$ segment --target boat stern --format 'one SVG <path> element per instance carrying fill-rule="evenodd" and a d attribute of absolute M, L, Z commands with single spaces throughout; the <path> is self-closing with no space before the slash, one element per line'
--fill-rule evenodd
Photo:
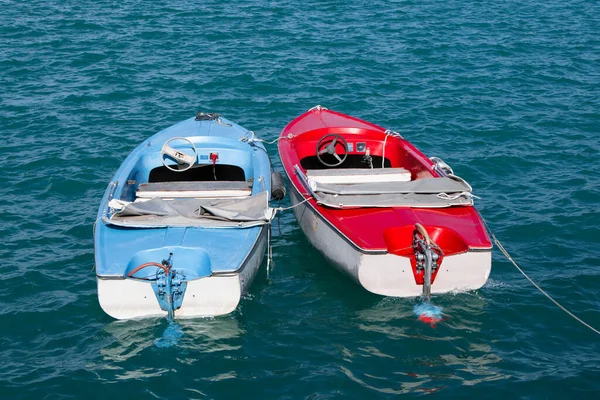
<path fill-rule="evenodd" d="M 151 317 L 156 316 L 160 317 L 168 315 L 168 311 L 162 309 L 152 285 L 146 282 L 123 278 L 117 279 L 109 279 L 97 277 L 99 303 L 104 312 L 116 319 L 129 319 Z M 187 287 L 180 307 L 175 310 L 177 318 L 189 318 L 225 315 L 235 310 L 240 300 L 242 292 L 239 275 L 235 274 L 225 276 L 211 276 L 187 282 Z"/>
<path fill-rule="evenodd" d="M 130 259 L 122 276 L 97 276 L 99 301 L 103 310 L 114 318 L 123 319 L 168 315 L 169 311 L 176 312 L 178 317 L 214 316 L 229 313 L 236 308 L 242 293 L 239 277 L 237 273 L 221 274 L 213 274 L 211 259 L 207 251 L 201 248 L 192 248 L 176 246 L 139 250 Z"/>
<path fill-rule="evenodd" d="M 359 281 L 367 290 L 383 295 L 404 297 L 480 289 L 487 281 L 491 271 L 491 248 L 483 248 L 479 249 L 470 247 L 463 237 L 451 228 L 442 226 L 429 226 L 426 230 L 420 223 L 413 226 L 408 225 L 385 229 L 383 233 L 387 249 L 387 254 L 377 255 L 362 254 Z M 427 256 L 423 252 L 425 248 L 432 252 Z M 430 260 L 429 267 L 425 264 Z"/>
<path fill-rule="evenodd" d="M 360 284 L 366 289 L 374 293 L 387 296 L 404 297 L 411 297 L 420 296 L 423 292 L 423 283 L 418 283 L 414 273 L 410 258 L 387 253 L 378 255 L 362 254 L 361 256 L 358 277 Z M 488 280 L 491 270 L 491 249 L 482 251 L 470 251 L 463 253 L 444 257 L 444 261 L 438 269 L 435 279 L 431 285 L 431 294 L 437 294 L 475 290 L 481 288 Z"/>

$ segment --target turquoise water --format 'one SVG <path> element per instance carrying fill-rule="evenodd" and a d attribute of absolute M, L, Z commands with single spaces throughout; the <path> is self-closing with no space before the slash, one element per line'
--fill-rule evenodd
<path fill-rule="evenodd" d="M 317 103 L 398 131 L 429 155 L 440 156 L 474 186 L 477 207 L 512 256 L 545 290 L 591 325 L 600 329 L 600 221 L 600 3 L 591 0 L 461 1 L 305 1 L 237 2 L 47 1 L 0 1 L 0 155 L 2 198 L 0 209 L 0 399 L 148 398 L 173 399 L 204 398 L 303 399 L 416 397 L 434 393 L 437 398 L 533 399 L 598 398 L 600 391 L 600 337 L 570 318 L 538 293 L 496 249 L 491 278 L 483 290 L 432 297 L 431 303 L 444 311 L 442 320 L 432 325 L 419 320 L 413 311 L 420 300 L 387 298 L 371 295 L 331 269 L 303 237 L 290 211 L 283 214 L 273 240 L 275 268 L 267 279 L 265 269 L 235 313 L 224 317 L 184 321 L 172 327 L 163 319 L 118 323 L 103 313 L 98 304 L 93 266 L 92 227 L 101 195 L 120 162 L 144 138 L 199 111 L 218 112 L 271 141 L 288 122 Z M 267 146 L 276 169 L 281 169 L 274 144 Z"/>

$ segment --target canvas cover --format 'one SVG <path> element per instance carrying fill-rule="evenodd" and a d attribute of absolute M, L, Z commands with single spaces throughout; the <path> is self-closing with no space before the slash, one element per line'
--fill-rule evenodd
<path fill-rule="evenodd" d="M 105 221 L 109 224 L 120 226 L 137 227 L 152 227 L 185 226 L 218 228 L 235 227 L 249 227 L 261 225 L 269 222 L 272 217 L 273 211 L 268 206 L 269 194 L 266 191 L 241 199 L 183 199 L 167 200 L 159 198 L 154 198 L 148 201 L 127 203 L 109 219 Z"/>
<path fill-rule="evenodd" d="M 462 179 L 456 176 L 448 176 L 439 178 L 426 178 L 407 182 L 381 183 L 331 184 L 313 183 L 312 188 L 318 203 L 324 205 L 335 208 L 358 207 L 404 207 L 427 208 L 437 208 L 453 206 L 467 206 L 473 204 L 470 185 Z"/>

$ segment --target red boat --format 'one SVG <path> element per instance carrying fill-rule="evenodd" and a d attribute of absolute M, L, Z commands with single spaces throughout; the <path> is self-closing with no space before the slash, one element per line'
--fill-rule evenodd
<path fill-rule="evenodd" d="M 332 264 L 371 292 L 383 295 L 404 297 L 477 289 L 485 285 L 491 270 L 491 242 L 481 217 L 473 205 L 473 195 L 467 182 L 455 175 L 448 165 L 436 157 L 429 158 L 400 135 L 371 123 L 317 106 L 290 122 L 282 131 L 278 143 L 279 153 L 291 186 L 290 195 L 296 219 L 309 240 Z"/>

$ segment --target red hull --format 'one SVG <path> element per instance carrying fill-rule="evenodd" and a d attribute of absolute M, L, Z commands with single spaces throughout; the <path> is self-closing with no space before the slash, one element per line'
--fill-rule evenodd
<path fill-rule="evenodd" d="M 473 206 L 454 206 L 442 208 L 387 207 L 333 208 L 318 204 L 295 171 L 296 164 L 304 173 L 312 168 L 326 169 L 315 158 L 319 141 L 324 135 L 337 134 L 347 140 L 348 158 L 336 168 L 345 168 L 347 163 L 354 162 L 353 168 L 370 168 L 369 165 L 356 165 L 367 154 L 373 158 L 373 168 L 381 168 L 384 162 L 386 168 L 403 168 L 409 171 L 411 180 L 441 177 L 433 162 L 410 143 L 398 135 L 387 135 L 384 128 L 343 114 L 320 108 L 315 108 L 296 118 L 282 130 L 278 144 L 280 156 L 285 170 L 294 190 L 300 193 L 320 216 L 363 253 L 389 253 L 404 257 L 414 258 L 412 243 L 415 224 L 419 223 L 425 226 L 431 238 L 442 250 L 445 257 L 470 251 L 490 251 L 492 244 L 479 214 Z"/>

